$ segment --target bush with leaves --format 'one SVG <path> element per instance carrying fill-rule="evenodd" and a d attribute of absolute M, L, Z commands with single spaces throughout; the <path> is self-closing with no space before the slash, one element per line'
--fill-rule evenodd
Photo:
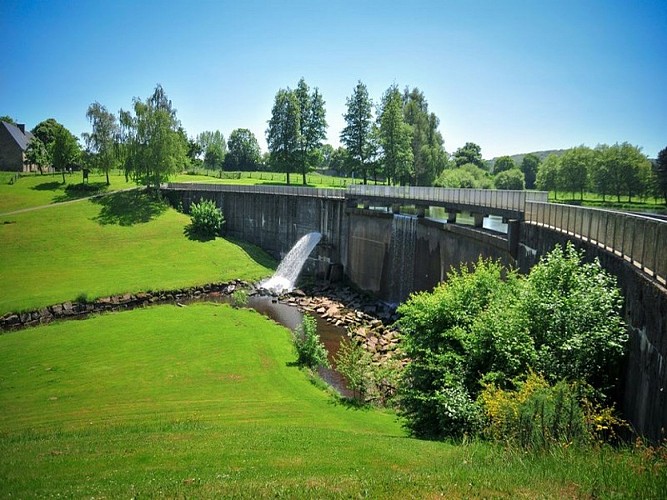
<path fill-rule="evenodd" d="M 225 221 L 221 210 L 217 207 L 213 201 L 201 199 L 199 203 L 192 203 L 190 208 L 191 218 L 190 232 L 197 236 L 207 238 L 213 238 L 220 233 L 221 228 Z"/>
<path fill-rule="evenodd" d="M 583 263 L 583 254 L 569 242 L 564 249 L 558 245 L 532 269 L 527 279 L 526 293 L 519 306 L 519 315 L 530 319 L 529 332 L 535 344 L 536 354 L 534 368 L 545 375 L 552 383 L 564 378 L 583 381 L 604 392 L 608 392 L 615 384 L 619 375 L 620 364 L 628 339 L 627 330 L 621 315 L 623 299 L 613 276 L 603 270 L 598 260 L 588 263 Z"/>
<path fill-rule="evenodd" d="M 364 402 L 372 402 L 384 406 L 388 405 L 395 395 L 399 382 L 401 366 L 398 361 L 388 359 L 381 363 L 374 363 L 371 353 L 357 342 L 350 340 L 342 340 L 335 361 L 336 370 L 343 376 L 347 383 L 347 387 L 353 391 L 354 398 Z"/>
<path fill-rule="evenodd" d="M 592 402 L 591 397 L 594 392 L 588 384 L 562 380 L 552 385 L 542 376 L 531 371 L 525 379 L 518 383 L 516 390 L 504 390 L 492 385 L 486 387 L 479 397 L 488 420 L 484 434 L 491 439 L 524 448 L 539 449 L 548 449 L 555 445 L 587 444 L 606 441 L 616 437 L 619 430 L 628 425 L 617 417 L 612 407 L 601 407 Z"/>
<path fill-rule="evenodd" d="M 628 334 L 620 314 L 622 298 L 613 278 L 601 268 L 599 262 L 584 263 L 582 255 L 570 243 L 564 249 L 557 247 L 536 265 L 526 279 L 506 270 L 498 262 L 480 260 L 470 273 L 466 267 L 449 273 L 446 280 L 432 291 L 414 294 L 397 309 L 400 314 L 399 325 L 403 334 L 403 348 L 410 361 L 405 370 L 399 387 L 401 414 L 406 418 L 406 426 L 414 435 L 432 438 L 459 437 L 478 428 L 481 410 L 476 399 L 487 384 L 506 390 L 515 390 L 515 380 L 522 380 L 531 369 L 543 375 L 549 383 L 556 384 L 564 378 L 593 386 L 597 398 L 610 393 L 616 381 Z"/>
<path fill-rule="evenodd" d="M 363 401 L 369 389 L 371 366 L 372 359 L 370 353 L 355 341 L 345 339 L 340 342 L 339 349 L 335 359 L 336 369 L 343 377 L 346 380 L 348 389 L 352 390 L 354 397 Z"/>
<path fill-rule="evenodd" d="M 432 291 L 414 294 L 397 309 L 401 317 L 398 322 L 403 336 L 402 348 L 411 362 L 406 366 L 399 388 L 400 412 L 405 419 L 406 426 L 416 436 L 432 438 L 459 437 L 473 432 L 478 428 L 480 412 L 475 403 L 469 386 L 472 379 L 474 385 L 478 385 L 475 377 L 470 374 L 471 330 L 477 319 L 493 302 L 507 296 L 507 284 L 502 279 L 503 268 L 499 263 L 480 259 L 470 272 L 466 267 L 448 272 L 447 279 Z"/>
<path fill-rule="evenodd" d="M 318 366 L 329 367 L 326 348 L 321 342 L 317 329 L 316 321 L 312 316 L 306 315 L 303 318 L 302 325 L 293 332 L 293 342 L 297 355 L 297 365 L 304 366 L 315 370 Z"/>
<path fill-rule="evenodd" d="M 239 288 L 232 293 L 230 298 L 231 300 L 231 305 L 235 308 L 242 308 L 247 306 L 249 301 L 249 297 L 248 292 L 244 289 Z"/>
<path fill-rule="evenodd" d="M 513 168 L 509 170 L 502 171 L 495 176 L 494 183 L 496 189 L 515 190 L 525 190 L 525 177 L 523 172 L 517 168 Z"/>

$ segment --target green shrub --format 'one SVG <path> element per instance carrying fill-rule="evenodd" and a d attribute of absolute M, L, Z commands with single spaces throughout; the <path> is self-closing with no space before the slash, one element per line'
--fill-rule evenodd
<path fill-rule="evenodd" d="M 297 364 L 303 366 L 314 369 L 319 366 L 328 367 L 329 363 L 327 357 L 327 352 L 325 346 L 321 343 L 320 338 L 317 332 L 316 320 L 312 316 L 305 315 L 301 326 L 296 329 L 293 333 L 293 342 L 297 355 Z"/>
<path fill-rule="evenodd" d="M 400 363 L 392 359 L 387 359 L 380 363 L 374 362 L 371 353 L 364 346 L 357 342 L 345 339 L 341 341 L 335 360 L 336 369 L 346 380 L 348 389 L 352 390 L 354 398 L 364 403 L 371 402 L 385 407 L 393 400 L 397 390 L 402 367 Z"/>
<path fill-rule="evenodd" d="M 558 245 L 532 269 L 527 279 L 527 288 L 524 298 L 519 305 L 521 315 L 530 319 L 529 327 L 530 335 L 534 340 L 537 356 L 534 368 L 553 383 L 560 379 L 581 380 L 608 394 L 620 375 L 620 363 L 629 337 L 621 314 L 623 299 L 614 277 L 603 270 L 599 262 L 584 263 L 582 253 L 569 242 L 564 249 Z"/>
<path fill-rule="evenodd" d="M 201 199 L 199 204 L 193 202 L 190 208 L 192 222 L 190 226 L 190 231 L 197 236 L 207 238 L 213 238 L 220 233 L 221 228 L 225 221 L 221 210 L 217 208 L 213 201 Z"/>
<path fill-rule="evenodd" d="M 370 375 L 370 368 L 372 359 L 370 353 L 358 343 L 350 340 L 345 339 L 340 342 L 340 346 L 335 359 L 336 370 L 343 376 L 347 383 L 348 389 L 352 390 L 355 398 L 365 401 L 365 396 L 369 389 Z"/>
<path fill-rule="evenodd" d="M 484 433 L 488 438 L 508 444 L 533 449 L 548 449 L 554 445 L 588 444 L 594 442 L 604 442 L 616 437 L 616 430 L 627 425 L 615 416 L 612 408 L 599 407 L 591 403 L 587 396 L 591 394 L 591 387 L 577 382 L 570 383 L 562 380 L 551 386 L 543 376 L 530 372 L 525 380 L 517 384 L 517 390 L 503 390 L 491 385 L 487 386 L 480 396 L 480 402 L 488 419 Z"/>
<path fill-rule="evenodd" d="M 512 169 L 503 171 L 497 174 L 494 179 L 494 182 L 496 189 L 513 190 L 525 190 L 525 177 L 523 172 L 517 168 L 512 168 Z"/>
<path fill-rule="evenodd" d="M 239 308 L 246 307 L 249 299 L 247 291 L 243 289 L 236 289 L 231 295 L 231 305 L 235 308 Z"/>
<path fill-rule="evenodd" d="M 480 260 L 470 273 L 466 267 L 448 273 L 447 280 L 432 291 L 414 294 L 398 308 L 403 341 L 402 347 L 409 361 L 400 384 L 400 412 L 406 419 L 406 425 L 413 434 L 425 437 L 456 437 L 477 427 L 476 401 L 485 385 L 492 384 L 501 390 L 515 390 L 514 380 L 522 380 L 531 369 L 542 374 L 551 385 L 565 378 L 595 388 L 589 399 L 599 401 L 612 394 L 620 374 L 619 370 L 628 336 L 621 316 L 622 298 L 613 278 L 601 269 L 599 262 L 584 263 L 582 255 L 569 243 L 564 249 L 558 246 L 533 268 L 527 278 L 506 270 L 498 263 Z M 543 410 L 547 403 L 535 401 Z"/>

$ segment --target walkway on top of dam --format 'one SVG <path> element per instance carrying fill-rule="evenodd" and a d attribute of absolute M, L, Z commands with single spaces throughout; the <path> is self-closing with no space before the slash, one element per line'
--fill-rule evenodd
<path fill-rule="evenodd" d="M 664 287 L 667 282 L 667 221 L 647 216 L 618 211 L 560 204 L 548 203 L 547 192 L 496 190 L 436 188 L 432 187 L 407 187 L 352 185 L 344 189 L 291 186 L 242 185 L 191 183 L 168 183 L 162 189 L 208 192 L 222 192 L 309 197 L 346 201 L 347 206 L 392 206 L 396 207 L 412 205 L 419 207 L 438 206 L 453 214 L 465 211 L 480 215 L 496 215 L 560 232 L 576 239 L 601 248 L 630 263 Z"/>
<path fill-rule="evenodd" d="M 292 186 L 244 185 L 190 183 L 170 183 L 165 186 L 167 189 L 218 192 L 227 192 L 312 197 L 331 199 L 345 199 L 349 205 L 361 204 L 378 206 L 407 205 L 444 207 L 449 212 L 458 212 L 465 211 L 522 220 L 526 201 L 547 202 L 547 192 L 535 191 L 490 190 L 476 189 L 461 189 L 426 187 L 350 185 L 345 189 Z"/>

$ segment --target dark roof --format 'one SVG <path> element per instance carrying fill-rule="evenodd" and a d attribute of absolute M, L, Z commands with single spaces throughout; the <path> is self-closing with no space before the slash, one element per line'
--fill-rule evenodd
<path fill-rule="evenodd" d="M 30 132 L 23 133 L 17 126 L 6 122 L 0 122 L 2 127 L 3 126 L 6 128 L 15 141 L 24 152 L 27 148 L 29 143 L 33 136 L 34 135 Z"/>

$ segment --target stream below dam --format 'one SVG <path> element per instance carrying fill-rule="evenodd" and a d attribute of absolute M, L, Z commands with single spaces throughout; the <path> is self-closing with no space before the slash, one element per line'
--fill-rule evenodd
<path fill-rule="evenodd" d="M 353 393 L 347 388 L 344 378 L 335 369 L 335 360 L 341 341 L 347 338 L 346 329 L 328 322 L 317 314 L 310 315 L 316 320 L 318 334 L 328 353 L 328 358 L 331 368 L 318 367 L 318 374 L 324 381 L 345 397 L 352 397 Z M 251 295 L 248 299 L 247 307 L 251 308 L 279 324 L 293 331 L 301 325 L 304 313 L 294 306 L 279 302 L 276 297 L 271 296 Z M 184 303 L 205 302 L 232 303 L 231 297 L 226 295 L 218 296 L 205 296 L 199 299 L 191 299 Z"/>

